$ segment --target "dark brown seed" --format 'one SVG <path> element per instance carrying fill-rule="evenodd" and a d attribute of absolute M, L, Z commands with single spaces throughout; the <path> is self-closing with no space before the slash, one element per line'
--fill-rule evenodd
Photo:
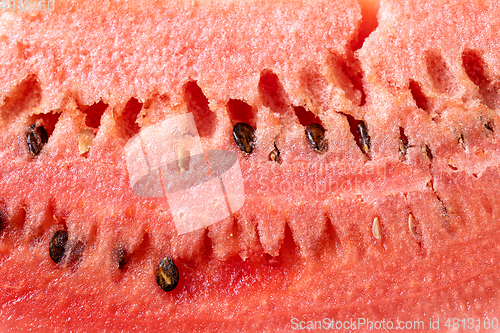
<path fill-rule="evenodd" d="M 28 147 L 30 153 L 34 156 L 38 155 L 42 149 L 44 145 L 48 142 L 48 135 L 46 129 L 42 126 L 36 123 L 29 126 L 26 130 L 26 140 Z"/>
<path fill-rule="evenodd" d="M 239 122 L 233 128 L 233 138 L 236 144 L 240 149 L 243 153 L 248 154 L 252 153 L 254 147 L 255 135 L 254 133 L 255 131 L 253 127 L 245 123 Z"/>
<path fill-rule="evenodd" d="M 51 258 L 55 263 L 59 263 L 63 258 L 65 253 L 68 237 L 67 232 L 63 230 L 59 230 L 54 233 L 54 234 L 50 242 L 49 247 L 49 253 Z"/>
<path fill-rule="evenodd" d="M 492 120 L 488 120 L 490 121 L 485 122 L 484 127 L 488 130 L 492 132 L 494 132 L 494 124 Z"/>
<path fill-rule="evenodd" d="M 276 163 L 281 163 L 280 151 L 278 149 L 276 145 L 276 143 L 274 143 L 274 149 L 270 152 L 269 157 L 270 160 L 273 161 L 278 162 Z"/>
<path fill-rule="evenodd" d="M 121 271 L 124 268 L 128 260 L 128 254 L 126 249 L 120 244 L 117 248 L 116 251 L 116 261 L 118 265 L 118 267 Z"/>
<path fill-rule="evenodd" d="M 460 146 L 464 149 L 465 149 L 465 140 L 463 134 L 460 134 L 459 139 L 458 137 L 458 142 Z"/>
<path fill-rule="evenodd" d="M 407 151 L 409 146 L 409 141 L 407 137 L 404 132 L 404 130 L 401 126 L 400 128 L 399 148 L 399 154 L 401 162 L 406 160 Z"/>
<path fill-rule="evenodd" d="M 320 124 L 316 123 L 312 123 L 305 128 L 305 133 L 308 140 L 311 146 L 316 152 L 321 153 L 325 152 L 329 146 L 325 137 L 325 130 Z"/>
<path fill-rule="evenodd" d="M 171 258 L 165 257 L 160 263 L 156 269 L 155 275 L 157 284 L 165 291 L 171 291 L 176 288 L 179 281 L 179 273 L 177 268 Z"/>
<path fill-rule="evenodd" d="M 364 154 L 368 155 L 370 151 L 371 141 L 371 139 L 369 135 L 368 136 L 368 131 L 366 125 L 364 121 L 359 121 L 358 126 L 357 124 L 357 129 L 359 141 L 359 145 L 361 148 Z"/>
<path fill-rule="evenodd" d="M 430 160 L 432 161 L 433 157 L 433 155 L 429 146 L 427 145 L 425 145 L 425 153 L 426 155 L 429 159 Z"/>

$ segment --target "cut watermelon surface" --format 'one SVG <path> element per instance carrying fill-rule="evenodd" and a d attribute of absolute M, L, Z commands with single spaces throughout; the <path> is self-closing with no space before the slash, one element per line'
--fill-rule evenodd
<path fill-rule="evenodd" d="M 117 331 L 292 331 L 304 329 L 406 331 L 496 331 L 500 314 L 500 220 L 498 206 L 500 187 L 498 130 L 500 101 L 499 10 L 495 1 L 361 1 L 220 1 L 127 2 L 111 1 L 103 3 L 55 2 L 54 10 L 6 8 L 0 22 L 0 325 L 2 332 Z M 219 159 L 236 155 L 244 190 L 244 203 L 220 221 L 180 232 L 164 189 L 175 179 L 161 178 L 159 197 L 138 196 L 132 184 L 143 160 L 126 150 L 140 135 L 145 153 L 165 143 L 161 132 L 152 130 L 170 118 L 192 114 L 201 147 L 210 161 L 210 151 L 226 152 Z M 159 286 L 170 283 L 169 262 L 175 262 L 179 283 L 169 292 Z M 182 149 L 178 154 L 180 175 L 194 161 Z M 224 188 L 230 206 L 229 193 L 236 181 L 231 178 Z"/>

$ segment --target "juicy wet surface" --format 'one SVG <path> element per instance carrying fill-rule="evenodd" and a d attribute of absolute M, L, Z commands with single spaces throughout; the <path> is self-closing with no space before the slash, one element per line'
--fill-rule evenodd
<path fill-rule="evenodd" d="M 355 3 L 259 3 L 250 10 L 244 4 L 190 6 L 186 2 L 156 9 L 112 4 L 107 12 L 88 12 L 78 4 L 60 4 L 57 21 L 46 15 L 4 14 L 3 52 L 13 60 L 0 68 L 3 75 L 0 144 L 0 209 L 5 217 L 0 244 L 1 300 L 5 328 L 44 328 L 64 324 L 67 330 L 91 323 L 94 328 L 134 329 L 175 327 L 179 329 L 291 330 L 291 319 L 354 318 L 425 320 L 463 315 L 478 317 L 495 314 L 499 297 L 498 194 L 499 189 L 496 79 L 495 36 L 499 35 L 495 10 L 469 7 L 423 8 L 394 1 L 382 3 L 379 26 L 356 55 L 351 48 L 361 16 Z M 193 112 L 204 149 L 229 150 L 238 154 L 245 190 L 245 205 L 228 219 L 188 234 L 177 234 L 166 198 L 137 198 L 131 190 L 124 158 L 124 144 L 143 127 L 184 112 Z M 178 286 L 168 293 L 159 288 L 154 273 L 161 258 L 173 257 L 180 274 Z M 42 119 L 50 138 L 36 157 L 29 153 L 23 129 Z M 250 155 L 243 154 L 231 135 L 237 121 L 248 121 L 255 129 L 255 148 Z M 308 121 L 320 122 L 325 129 L 328 150 L 318 155 L 304 134 Z M 57 265 L 50 259 L 49 242 L 55 230 L 68 230 L 67 257 Z M 94 134 L 89 151 L 81 154 L 78 139 L 82 129 Z M 423 13 L 431 12 L 461 18 L 459 26 Z M 425 36 L 430 27 L 443 35 L 413 39 L 405 31 Z M 373 236 L 374 218 L 379 220 L 380 238 Z M 280 164 L 268 157 L 279 146 Z M 229 25 L 236 27 L 220 38 L 220 28 Z M 127 255 L 123 263 L 117 252 L 118 245 Z M 204 22 L 213 22 L 213 29 L 199 28 Z M 130 11 L 129 21 L 122 21 L 124 11 Z M 477 29 L 490 32 L 477 39 Z M 245 56 L 248 49 L 254 50 L 255 57 Z M 59 25 L 68 29 L 61 37 Z"/>

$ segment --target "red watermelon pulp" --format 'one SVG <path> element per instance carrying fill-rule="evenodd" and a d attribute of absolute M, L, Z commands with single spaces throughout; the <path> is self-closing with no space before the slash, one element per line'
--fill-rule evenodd
<path fill-rule="evenodd" d="M 100 3 L 55 0 L 53 8 L 18 4 L 4 9 L 0 23 L 0 325 L 3 331 L 231 331 L 293 331 L 299 329 L 373 330 L 492 330 L 498 328 L 500 238 L 498 144 L 500 69 L 500 9 L 496 1 L 361 1 L 198 1 L 148 2 L 112 0 Z M 224 151 L 236 154 L 244 188 L 244 204 L 225 219 L 183 234 L 177 229 L 166 197 L 141 197 L 133 193 L 125 148 L 128 141 L 173 116 L 192 114 L 203 151 Z M 163 257 L 171 258 L 179 271 L 179 284 L 168 293 L 158 286 L 155 271 Z M 244 153 L 233 137 L 238 122 L 255 128 L 251 153 Z M 60 230 L 68 235 L 57 264 L 52 256 L 53 235 Z M 143 137 L 161 146 L 161 136 Z"/>

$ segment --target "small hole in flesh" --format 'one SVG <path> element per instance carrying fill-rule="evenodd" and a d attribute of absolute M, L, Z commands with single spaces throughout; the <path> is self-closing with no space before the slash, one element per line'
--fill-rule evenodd
<path fill-rule="evenodd" d="M 311 125 L 309 124 L 316 123 L 322 125 L 321 120 L 312 112 L 306 109 L 305 107 L 301 106 L 296 106 L 298 107 L 293 107 L 295 114 L 297 117 L 301 125 L 306 126 Z"/>
<path fill-rule="evenodd" d="M 233 124 L 240 122 L 248 124 L 254 128 L 256 128 L 256 110 L 252 106 L 248 104 L 243 101 L 235 99 L 230 99 L 226 105 L 228 112 Z"/>
<path fill-rule="evenodd" d="M 84 251 L 85 249 L 85 243 L 80 240 L 75 242 L 72 248 L 68 258 L 68 262 L 70 265 L 74 265 L 78 264 L 82 260 Z"/>
<path fill-rule="evenodd" d="M 425 95 L 419 83 L 413 80 L 410 80 L 409 87 L 411 93 L 413 98 L 414 99 L 417 106 L 418 107 L 423 110 L 427 112 L 431 111 L 430 110 L 430 107 L 428 99 Z"/>
<path fill-rule="evenodd" d="M 260 97 L 264 106 L 268 107 L 271 111 L 280 114 L 285 114 L 285 113 L 289 106 L 288 96 L 285 90 L 278 77 L 275 73 L 270 70 L 263 70 L 261 74 L 258 86 L 258 89 Z"/>

